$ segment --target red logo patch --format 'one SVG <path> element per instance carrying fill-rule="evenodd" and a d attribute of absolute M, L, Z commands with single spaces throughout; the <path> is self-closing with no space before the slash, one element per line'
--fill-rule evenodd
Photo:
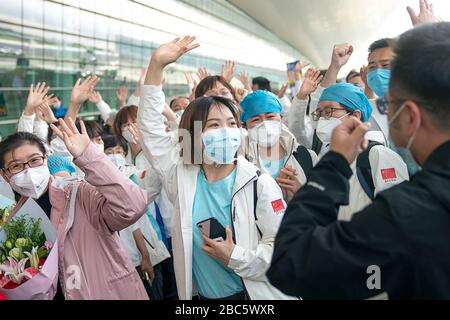
<path fill-rule="evenodd" d="M 146 170 L 142 171 L 140 179 L 141 179 L 141 180 L 145 178 L 146 174 Z"/>
<path fill-rule="evenodd" d="M 388 169 L 383 169 L 382 168 L 381 173 L 383 180 L 393 180 L 397 179 L 396 171 L 395 168 L 386 168 Z"/>
<path fill-rule="evenodd" d="M 276 214 L 280 214 L 280 213 L 284 212 L 285 208 L 285 206 L 281 198 L 277 200 L 271 202 L 271 203 L 273 210 Z"/>

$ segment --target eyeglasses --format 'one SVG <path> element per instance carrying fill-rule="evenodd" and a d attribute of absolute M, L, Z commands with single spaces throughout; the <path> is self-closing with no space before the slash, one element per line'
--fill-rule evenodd
<path fill-rule="evenodd" d="M 14 163 L 4 170 L 9 172 L 12 174 L 17 174 L 25 170 L 26 166 L 30 168 L 34 168 L 42 166 L 44 164 L 46 157 L 44 156 L 37 156 L 24 163 Z"/>
<path fill-rule="evenodd" d="M 338 108 L 328 107 L 322 108 L 324 109 L 314 111 L 311 115 L 312 115 L 312 119 L 315 121 L 317 121 L 322 117 L 328 120 L 329 119 L 333 116 L 334 111 L 340 111 L 338 110 L 348 111 L 347 109 L 343 108 Z"/>
<path fill-rule="evenodd" d="M 397 105 L 401 104 L 406 101 L 408 100 L 404 99 L 397 99 L 389 100 L 385 98 L 380 98 L 375 101 L 376 102 L 376 106 L 380 114 L 387 115 L 388 113 L 389 104 L 397 104 Z M 413 101 L 421 107 L 429 111 L 433 111 L 433 107 L 423 101 L 411 100 L 412 101 Z"/>

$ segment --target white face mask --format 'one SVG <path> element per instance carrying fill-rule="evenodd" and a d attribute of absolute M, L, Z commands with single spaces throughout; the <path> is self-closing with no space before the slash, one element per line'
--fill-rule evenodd
<path fill-rule="evenodd" d="M 130 143 L 136 144 L 136 142 L 132 134 L 129 130 L 128 127 L 127 127 L 122 130 L 122 135 L 127 142 Z"/>
<path fill-rule="evenodd" d="M 33 168 L 29 168 L 11 177 L 10 181 L 10 185 L 12 189 L 23 196 L 32 198 L 37 199 L 44 193 L 47 188 L 50 176 L 49 170 L 46 164 L 39 167 Z"/>
<path fill-rule="evenodd" d="M 412 146 L 414 142 L 417 131 L 420 126 L 420 122 L 419 124 L 412 136 L 409 139 L 406 146 L 404 147 L 399 146 L 395 145 L 399 150 L 404 160 L 408 160 L 413 164 L 418 166 L 419 165 L 415 159 L 410 149 L 411 149 Z M 389 126 L 393 126 L 392 125 L 397 119 L 404 110 L 406 105 L 404 103 L 395 113 L 389 121 Z M 392 131 L 392 128 L 388 130 Z"/>
<path fill-rule="evenodd" d="M 323 145 L 321 150 L 327 150 L 328 149 L 331 142 L 331 138 L 333 130 L 342 123 L 342 119 L 347 116 L 349 115 L 347 114 L 339 118 L 335 118 L 331 117 L 330 119 L 326 119 L 322 117 L 318 120 L 316 132 L 316 134 L 321 141 Z"/>
<path fill-rule="evenodd" d="M 104 153 L 104 144 L 102 143 L 100 144 L 94 143 L 95 147 L 97 147 L 99 151 L 102 151 L 100 152 Z"/>
<path fill-rule="evenodd" d="M 121 168 L 125 166 L 126 165 L 126 161 L 125 157 L 121 154 L 109 154 L 108 157 L 113 163 L 115 165 L 119 168 Z"/>
<path fill-rule="evenodd" d="M 61 107 L 61 103 L 59 102 L 54 102 L 52 106 L 53 108 L 53 109 L 57 110 Z"/>
<path fill-rule="evenodd" d="M 277 121 L 269 120 L 271 121 L 264 121 L 255 127 L 248 130 L 249 136 L 250 139 L 257 143 L 264 148 L 268 148 L 273 146 L 279 141 L 282 129 L 281 122 Z"/>

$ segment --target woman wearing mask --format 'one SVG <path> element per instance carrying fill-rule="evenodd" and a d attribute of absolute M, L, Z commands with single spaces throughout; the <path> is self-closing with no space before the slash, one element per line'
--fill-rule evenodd
<path fill-rule="evenodd" d="M 233 101 L 222 97 L 204 97 L 197 99 L 189 105 L 182 117 L 179 132 L 179 142 L 174 139 L 164 131 L 164 118 L 162 114 L 165 99 L 161 84 L 164 67 L 198 46 L 190 44 L 196 39 L 188 36 L 163 45 L 154 51 L 144 85 L 141 90 L 141 103 L 138 116 L 138 126 L 142 139 L 144 151 L 163 182 L 175 207 L 173 241 L 176 279 L 180 299 L 192 299 L 194 286 L 202 299 L 289 299 L 268 283 L 265 274 L 270 262 L 274 239 L 283 215 L 285 206 L 280 189 L 272 178 L 265 174 L 258 176 L 258 169 L 242 157 L 237 157 L 241 139 L 238 109 Z M 197 223 L 214 217 L 223 227 L 227 227 L 224 241 L 220 242 L 212 240 L 201 233 Z"/>
<path fill-rule="evenodd" d="M 282 116 L 281 118 L 282 106 L 280 100 L 272 93 L 267 91 L 259 90 L 246 96 L 240 104 L 242 110 L 241 117 L 241 121 L 246 125 L 248 132 L 248 136 L 245 141 L 245 153 L 248 160 L 253 163 L 266 173 L 270 174 L 275 179 L 282 179 L 278 182 L 283 189 L 285 184 L 305 184 L 309 170 L 315 165 L 318 160 L 317 155 L 311 150 L 299 145 L 294 137 L 290 132 L 287 127 L 282 124 Z M 296 173 L 296 179 L 289 181 L 286 176 L 287 172 Z M 287 202 L 292 198 L 293 194 L 287 195 L 285 191 L 284 198 Z"/>
<path fill-rule="evenodd" d="M 137 176 L 144 174 L 145 178 L 140 179 L 140 186 L 149 193 L 153 193 L 156 184 L 160 187 L 156 198 L 152 197 L 155 203 L 150 204 L 149 209 L 156 214 L 157 221 L 160 227 L 164 232 L 166 239 L 164 239 L 167 244 L 170 252 L 171 245 L 172 227 L 172 217 L 173 207 L 162 184 L 142 151 L 139 134 L 136 125 L 138 106 L 127 106 L 120 109 L 116 115 L 113 126 L 113 132 L 127 141 L 128 152 L 125 157 L 127 167 L 123 170 L 128 170 L 131 168 L 141 173 Z M 162 263 L 163 267 L 164 284 L 165 299 L 176 299 L 174 276 L 173 275 L 173 259 L 168 259 Z M 167 105 L 165 105 L 165 115 L 168 108 L 173 115 L 173 113 Z M 157 183 L 152 180 L 157 180 Z"/>
<path fill-rule="evenodd" d="M 48 216 L 57 231 L 59 267 L 59 290 L 66 299 L 148 299 L 147 295 L 138 275 L 120 242 L 117 232 L 137 221 L 146 212 L 147 198 L 143 191 L 120 173 L 104 154 L 95 147 L 88 137 L 84 124 L 80 121 L 81 133 L 77 129 L 74 122 L 69 118 L 65 121 L 60 118 L 60 128 L 51 127 L 64 142 L 74 158 L 74 162 L 85 174 L 86 181 L 79 181 L 60 187 L 50 175 L 47 165 L 47 152 L 40 139 L 30 133 L 16 133 L 0 143 L 0 164 L 2 176 L 11 186 L 20 198 L 13 214 L 22 206 L 29 197 L 33 198 Z M 74 269 L 78 270 L 79 285 L 73 285 L 71 278 Z M 56 288 L 50 292 L 44 298 L 53 298 Z"/>
<path fill-rule="evenodd" d="M 138 106 L 128 106 L 121 108 L 115 117 L 113 127 L 113 131 L 115 135 L 123 137 L 127 142 L 129 151 L 126 158 L 127 164 L 135 166 L 139 169 L 143 170 L 149 168 L 149 164 L 147 160 L 142 152 L 142 148 L 139 142 L 139 137 L 136 128 L 136 122 Z"/>
<path fill-rule="evenodd" d="M 350 180 L 350 190 L 349 205 L 339 207 L 339 220 L 350 220 L 353 214 L 359 211 L 372 202 L 376 194 L 408 179 L 407 167 L 399 155 L 387 147 L 383 133 L 379 131 L 369 131 L 366 136 L 369 141 L 369 148 L 356 159 L 351 165 L 354 174 Z M 361 89 L 349 83 L 339 83 L 331 86 L 324 90 L 319 100 L 318 108 L 312 115 L 317 124 L 316 134 L 322 143 L 320 157 L 328 152 L 333 130 L 347 117 L 355 117 L 363 122 L 368 122 L 372 111 L 370 103 Z"/>
<path fill-rule="evenodd" d="M 151 300 L 163 300 L 163 281 L 162 266 L 160 263 L 170 257 L 170 255 L 163 241 L 165 236 L 161 231 L 159 226 L 156 221 L 156 217 L 149 209 L 137 222 L 122 230 L 119 233 L 124 246 L 142 279 L 145 288 Z M 127 143 L 121 137 L 115 136 L 104 136 L 103 139 L 105 143 L 105 153 L 121 172 L 136 184 L 141 186 L 145 176 L 133 166 L 126 165 L 125 157 L 128 151 Z M 147 192 L 149 203 L 160 191 L 161 187 L 156 179 L 152 179 L 147 183 L 158 184 L 153 188 L 154 192 Z"/>

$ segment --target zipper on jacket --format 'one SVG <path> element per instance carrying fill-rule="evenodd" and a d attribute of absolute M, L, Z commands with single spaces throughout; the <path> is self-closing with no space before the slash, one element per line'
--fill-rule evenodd
<path fill-rule="evenodd" d="M 233 201 L 236 195 L 250 183 L 254 181 L 255 177 L 257 180 L 258 176 L 255 176 L 247 182 L 239 189 L 234 193 L 231 199 L 231 202 L 232 208 L 230 208 L 230 213 L 232 218 L 232 222 L 236 221 L 235 220 L 235 206 L 233 205 Z"/>
<path fill-rule="evenodd" d="M 231 205 L 230 212 L 232 220 L 232 226 L 231 224 L 233 239 L 234 243 L 236 243 L 235 236 L 235 229 L 234 225 L 236 214 L 236 208 L 233 203 L 234 197 L 244 188 L 255 180 L 255 178 L 258 179 L 258 176 L 255 176 L 247 182 L 239 189 L 233 194 L 231 201 Z M 246 287 L 244 281 L 241 276 L 239 277 L 242 283 L 243 289 L 244 289 L 244 293 L 249 300 L 251 300 Z"/>
<path fill-rule="evenodd" d="M 287 159 L 285 162 L 285 163 L 283 167 L 285 167 L 289 161 L 292 156 L 293 156 L 293 152 L 295 140 L 293 140 L 291 146 L 291 150 Z"/>

